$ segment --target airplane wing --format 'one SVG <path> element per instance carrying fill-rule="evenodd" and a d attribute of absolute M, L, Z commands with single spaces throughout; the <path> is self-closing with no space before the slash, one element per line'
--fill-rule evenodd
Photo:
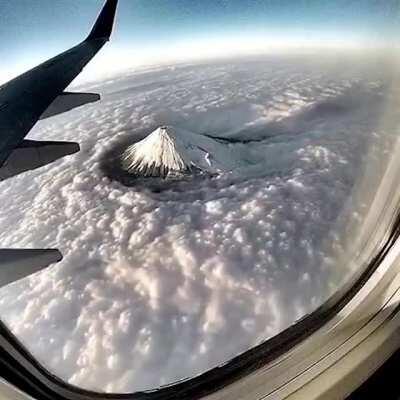
<path fill-rule="evenodd" d="M 99 95 L 88 93 L 73 93 L 63 92 L 66 88 L 80 73 L 89 62 L 109 40 L 112 32 L 118 0 L 107 0 L 94 26 L 86 40 L 69 50 L 51 59 L 0 87 L 0 180 L 6 179 L 26 171 L 40 167 L 79 150 L 79 144 L 65 142 L 65 146 L 58 141 L 56 146 L 42 146 L 42 157 L 38 157 L 38 146 L 27 146 L 24 138 L 39 120 L 68 111 L 74 108 L 100 99 Z M 43 152 L 47 152 L 47 156 L 43 157 Z M 56 152 L 52 153 L 55 148 Z"/>
<path fill-rule="evenodd" d="M 51 264 L 61 261 L 62 257 L 61 253 L 56 249 L 40 250 L 22 250 L 0 249 L 0 287 L 2 287 L 26 277 L 48 267 Z"/>

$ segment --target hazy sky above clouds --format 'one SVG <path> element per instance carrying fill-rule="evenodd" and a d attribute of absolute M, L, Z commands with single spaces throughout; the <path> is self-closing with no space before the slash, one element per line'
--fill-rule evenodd
<path fill-rule="evenodd" d="M 227 54 L 232 55 L 246 51 L 265 52 L 274 47 L 313 45 L 323 46 L 371 45 L 392 42 L 398 37 L 400 24 L 398 0 L 341 0 L 337 1 L 319 0 L 204 0 L 200 2 L 191 0 L 120 0 L 116 32 L 112 43 L 94 63 L 92 70 L 120 68 L 149 63 L 168 58 L 172 60 L 183 57 Z M 85 37 L 102 5 L 104 0 L 0 0 L 0 79 L 21 72 L 77 43 Z"/>

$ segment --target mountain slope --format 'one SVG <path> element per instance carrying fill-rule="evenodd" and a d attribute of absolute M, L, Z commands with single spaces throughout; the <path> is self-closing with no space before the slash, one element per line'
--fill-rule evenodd
<path fill-rule="evenodd" d="M 149 177 L 166 177 L 172 174 L 186 173 L 196 170 L 211 173 L 218 173 L 231 170 L 236 167 L 239 161 L 235 155 L 231 146 L 208 137 L 170 126 L 164 126 L 157 129 L 143 140 L 129 147 L 124 153 L 122 157 L 123 166 L 126 171 L 135 175 Z"/>

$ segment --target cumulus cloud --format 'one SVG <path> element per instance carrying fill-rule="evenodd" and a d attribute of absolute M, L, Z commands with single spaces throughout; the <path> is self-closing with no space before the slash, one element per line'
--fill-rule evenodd
<path fill-rule="evenodd" d="M 0 242 L 3 247 L 59 247 L 65 257 L 62 263 L 1 290 L 0 316 L 36 357 L 53 372 L 75 385 L 97 390 L 128 392 L 153 388 L 199 374 L 230 359 L 278 333 L 320 305 L 343 281 L 349 272 L 344 265 L 335 265 L 330 249 L 333 243 L 340 249 L 340 217 L 366 159 L 367 146 L 380 155 L 390 147 L 392 137 L 380 129 L 379 114 L 385 91 L 384 77 L 363 67 L 337 68 L 311 60 L 290 58 L 162 67 L 122 75 L 101 84 L 104 90 L 104 101 L 40 123 L 31 138 L 80 141 L 83 150 L 75 156 L 0 184 Z M 194 178 L 155 190 L 144 183 L 125 185 L 104 172 L 121 145 L 137 142 L 159 125 L 171 124 L 194 132 L 226 137 L 232 146 L 245 149 L 248 163 L 242 170 L 212 178 Z"/>

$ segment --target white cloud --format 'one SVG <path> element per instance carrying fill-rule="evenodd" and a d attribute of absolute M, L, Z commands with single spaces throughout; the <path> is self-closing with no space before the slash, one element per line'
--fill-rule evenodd
<path fill-rule="evenodd" d="M 320 304 L 348 273 L 345 266 L 335 266 L 327 246 L 338 234 L 338 219 L 366 156 L 365 140 L 379 130 L 379 107 L 384 79 L 360 68 L 337 68 L 312 60 L 269 58 L 260 61 L 171 66 L 139 71 L 98 84 L 105 92 L 102 102 L 38 124 L 31 137 L 52 140 L 78 140 L 82 146 L 81 152 L 56 164 L 18 177 L 0 185 L 0 242 L 3 247 L 20 246 L 59 247 L 65 257 L 63 262 L 35 276 L 3 289 L 0 301 L 0 315 L 32 352 L 54 372 L 74 384 L 98 390 L 129 392 L 151 388 L 200 373 L 229 359 L 277 333 Z M 142 186 L 129 188 L 105 177 L 100 169 L 104 153 L 121 141 L 136 140 L 163 124 L 171 124 L 196 132 L 223 135 L 233 138 L 260 138 L 259 142 L 243 144 L 250 158 L 248 168 L 235 174 L 178 183 L 159 194 Z M 375 154 L 390 146 L 390 137 L 381 136 Z M 334 244 L 340 248 L 340 238 Z"/>

